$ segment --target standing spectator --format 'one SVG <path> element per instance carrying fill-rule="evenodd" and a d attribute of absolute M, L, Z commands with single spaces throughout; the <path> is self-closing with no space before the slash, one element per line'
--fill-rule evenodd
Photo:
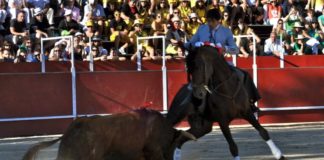
<path fill-rule="evenodd" d="M 4 26 L 3 25 L 5 22 L 7 16 L 6 5 L 5 0 L 0 0 L 0 31 L 5 30 Z"/>
<path fill-rule="evenodd" d="M 28 36 L 27 25 L 26 27 L 25 17 L 25 13 L 22 11 L 21 11 L 17 14 L 17 18 L 10 21 L 10 32 L 12 35 L 12 40 L 14 44 L 18 44 L 23 42 L 21 41 L 26 37 Z"/>
<path fill-rule="evenodd" d="M 72 10 L 65 10 L 65 15 L 64 13 L 65 19 L 61 20 L 59 24 L 58 29 L 60 30 L 61 36 L 72 35 L 73 35 L 77 32 L 78 32 L 80 27 L 79 26 L 78 22 L 73 19 L 72 18 Z"/>
<path fill-rule="evenodd" d="M 54 24 L 54 11 L 51 7 L 50 9 L 50 0 L 27 0 L 28 7 L 29 5 L 32 11 L 33 10 L 37 8 L 40 8 L 41 9 L 43 14 L 46 15 L 48 21 L 51 26 L 55 25 Z"/>
<path fill-rule="evenodd" d="M 124 48 L 119 48 L 121 43 L 125 43 L 128 42 L 128 28 L 127 24 L 123 20 L 119 11 L 116 11 L 114 15 L 115 17 L 110 23 L 110 33 L 111 31 L 110 41 L 114 42 L 114 52 L 116 53 L 121 52 L 122 54 L 126 52 L 123 51 Z"/>
<path fill-rule="evenodd" d="M 283 19 L 286 24 L 285 28 L 287 33 L 290 34 L 291 34 L 291 32 L 295 23 L 297 22 L 301 22 L 300 23 L 304 21 L 304 20 L 302 16 L 299 12 L 295 6 L 293 6 L 290 11 L 288 15 L 285 17 Z"/>
<path fill-rule="evenodd" d="M 238 0 L 231 0 L 231 4 L 232 3 L 228 8 L 230 15 L 230 28 L 234 28 L 238 25 L 238 21 L 241 17 L 242 19 L 243 14 L 243 10 L 241 6 L 240 5 Z"/>
<path fill-rule="evenodd" d="M 322 32 L 324 32 L 324 6 L 322 10 L 322 15 L 318 17 L 319 26 L 320 26 Z"/>
<path fill-rule="evenodd" d="M 279 5 L 277 0 L 270 0 L 270 4 L 268 4 L 264 5 L 265 14 L 264 18 L 265 23 L 275 26 L 277 25 L 278 19 L 282 18 L 282 7 Z"/>
<path fill-rule="evenodd" d="M 106 16 L 103 7 L 98 2 L 98 0 L 89 0 L 89 4 L 85 5 L 84 8 L 84 14 L 82 22 L 81 22 L 83 25 L 90 20 L 91 20 L 97 25 L 98 29 L 98 33 L 101 35 L 103 33 L 104 29 L 104 19 Z"/>
<path fill-rule="evenodd" d="M 270 37 L 271 38 L 266 39 L 264 47 L 264 51 L 265 55 L 271 55 L 280 56 L 280 54 L 284 54 L 285 52 L 284 48 L 281 42 L 277 38 L 277 36 L 275 32 L 271 32 Z"/>
<path fill-rule="evenodd" d="M 185 31 L 184 33 L 181 29 L 180 31 L 180 19 L 177 17 L 173 17 L 172 20 L 172 28 L 168 30 L 167 34 L 166 35 L 166 40 L 167 44 L 166 53 L 175 57 L 183 58 L 184 56 L 184 50 L 182 47 L 184 43 L 185 37 Z"/>
<path fill-rule="evenodd" d="M 37 8 L 33 11 L 35 11 L 34 15 L 35 15 L 32 19 L 30 27 L 30 32 L 34 38 L 40 39 L 42 37 L 48 37 L 48 30 L 50 26 L 50 25 L 46 17 L 44 17 L 44 16 L 41 9 L 39 8 Z"/>

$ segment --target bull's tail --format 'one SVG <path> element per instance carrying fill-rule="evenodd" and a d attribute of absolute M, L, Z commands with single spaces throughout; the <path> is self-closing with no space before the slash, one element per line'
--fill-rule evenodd
<path fill-rule="evenodd" d="M 60 140 L 61 140 L 61 137 L 50 141 L 41 142 L 35 145 L 27 151 L 25 155 L 23 156 L 22 160 L 34 160 L 36 155 L 37 155 L 38 151 L 42 149 L 46 148 L 54 144 Z"/>

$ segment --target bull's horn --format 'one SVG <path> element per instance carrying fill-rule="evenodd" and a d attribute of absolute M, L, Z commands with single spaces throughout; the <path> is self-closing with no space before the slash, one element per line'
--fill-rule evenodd
<path fill-rule="evenodd" d="M 181 134 L 186 137 L 192 140 L 197 141 L 197 139 L 194 135 L 190 133 L 185 131 L 181 131 Z"/>

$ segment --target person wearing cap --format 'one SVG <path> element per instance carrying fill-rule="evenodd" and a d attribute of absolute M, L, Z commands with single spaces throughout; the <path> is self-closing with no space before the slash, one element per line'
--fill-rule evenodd
<path fill-rule="evenodd" d="M 85 38 L 90 38 L 94 36 L 94 35 L 98 35 L 99 34 L 95 28 L 94 24 L 92 20 L 90 20 L 85 23 L 86 28 L 84 29 L 85 31 Z"/>
<path fill-rule="evenodd" d="M 85 25 L 89 20 L 91 20 L 96 24 L 97 30 L 100 35 L 104 33 L 104 28 L 105 24 L 104 21 L 106 17 L 104 10 L 102 5 L 98 3 L 98 0 L 89 0 L 89 3 L 84 6 L 84 14 L 83 19 L 81 23 L 81 24 Z"/>
<path fill-rule="evenodd" d="M 58 26 L 58 28 L 61 34 L 61 36 L 73 35 L 74 33 L 78 32 L 80 27 L 78 23 L 78 22 L 73 19 L 72 18 L 72 10 L 65 10 L 64 19 L 60 21 L 60 22 Z"/>
<path fill-rule="evenodd" d="M 72 12 L 72 19 L 79 23 L 81 20 L 80 9 L 77 5 L 76 3 L 75 5 L 76 1 L 77 0 L 65 0 L 67 1 L 63 1 L 64 8 L 61 8 L 64 10 L 61 10 L 61 14 L 60 14 L 61 16 L 63 11 L 63 15 L 65 14 L 66 10 L 71 10 Z"/>
<path fill-rule="evenodd" d="M 46 17 L 50 25 L 53 26 L 54 24 L 54 9 L 50 7 L 50 0 L 26 0 L 28 6 L 33 6 L 29 9 L 33 10 L 37 8 L 39 8 L 43 11 L 42 12 Z"/>
<path fill-rule="evenodd" d="M 183 45 L 185 41 L 185 39 L 186 33 L 181 30 L 180 28 L 180 24 L 181 22 L 179 17 L 175 16 L 172 19 L 172 25 L 170 29 L 168 31 L 166 35 L 166 47 L 167 45 L 166 52 L 167 54 L 177 58 L 184 58 L 184 50 Z"/>
<path fill-rule="evenodd" d="M 290 36 L 290 43 L 293 48 L 295 42 L 296 42 L 295 38 L 297 38 L 297 36 L 301 34 L 305 36 L 307 34 L 305 30 L 303 25 L 299 22 L 295 22 L 293 29 Z"/>
<path fill-rule="evenodd" d="M 31 30 L 30 31 L 31 35 L 36 38 L 39 39 L 42 37 L 48 37 L 49 32 L 48 32 L 50 25 L 46 17 L 44 17 L 44 15 L 41 9 L 39 8 L 37 8 L 33 11 L 35 12 L 34 15 L 36 15 L 32 18 L 30 26 Z"/>
<path fill-rule="evenodd" d="M 97 57 L 100 57 L 101 57 L 103 61 L 104 60 L 106 59 L 108 55 L 108 51 L 102 46 L 102 40 L 101 36 L 97 35 L 95 35 L 92 39 L 91 43 L 92 42 L 91 48 L 92 47 L 96 47 L 98 48 L 98 52 Z M 84 53 L 87 57 L 90 54 L 91 50 L 90 46 L 88 46 L 90 45 L 86 46 L 84 50 L 86 52 Z M 97 58 L 99 59 L 101 58 Z"/>
<path fill-rule="evenodd" d="M 293 55 L 304 55 L 306 47 L 305 39 L 303 35 L 301 34 L 300 34 L 294 39 L 296 39 L 296 43 L 294 43 L 293 50 Z"/>
<path fill-rule="evenodd" d="M 198 17 L 196 13 L 191 13 L 189 16 L 190 20 L 188 24 L 187 22 L 186 29 L 186 30 L 188 34 L 189 38 L 194 35 L 197 31 L 201 23 L 198 22 Z"/>
<path fill-rule="evenodd" d="M 140 20 L 136 19 L 134 22 L 134 31 L 131 31 L 129 34 L 130 39 L 129 44 L 133 46 L 134 46 L 135 53 L 131 56 L 131 60 L 136 60 L 139 53 L 141 56 L 143 60 L 147 60 L 156 59 L 156 58 L 154 55 L 154 49 L 153 47 L 149 45 L 148 40 L 140 40 L 138 44 L 137 43 L 137 37 L 147 37 L 149 34 L 145 31 L 141 28 L 143 28 L 143 24 Z"/>

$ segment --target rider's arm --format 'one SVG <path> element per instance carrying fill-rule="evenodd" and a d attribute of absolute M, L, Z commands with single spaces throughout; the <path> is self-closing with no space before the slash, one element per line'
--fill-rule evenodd
<path fill-rule="evenodd" d="M 239 49 L 236 44 L 234 40 L 234 38 L 232 33 L 228 28 L 227 30 L 226 35 L 223 35 L 228 37 L 226 37 L 225 52 L 228 53 L 233 54 L 237 54 L 239 53 Z"/>
<path fill-rule="evenodd" d="M 201 26 L 200 26 L 197 31 L 191 38 L 188 42 L 184 44 L 184 47 L 187 49 L 191 48 L 189 47 L 191 46 L 195 46 L 196 41 L 197 42 L 199 42 L 200 38 L 199 40 L 199 34 L 201 34 Z"/>

